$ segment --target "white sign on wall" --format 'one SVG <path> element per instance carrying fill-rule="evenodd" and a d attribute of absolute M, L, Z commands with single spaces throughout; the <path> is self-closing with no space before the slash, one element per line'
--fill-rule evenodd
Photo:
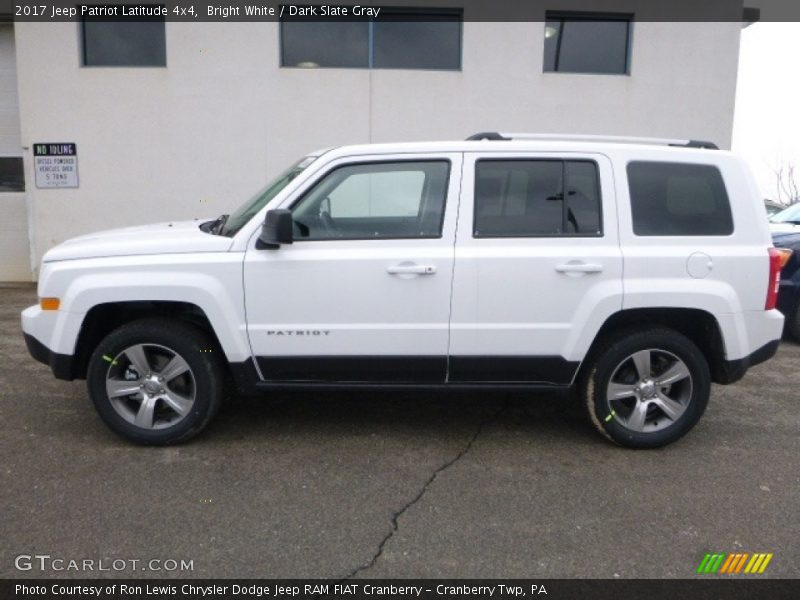
<path fill-rule="evenodd" d="M 77 149 L 75 143 L 34 143 L 33 149 L 36 188 L 79 188 Z"/>

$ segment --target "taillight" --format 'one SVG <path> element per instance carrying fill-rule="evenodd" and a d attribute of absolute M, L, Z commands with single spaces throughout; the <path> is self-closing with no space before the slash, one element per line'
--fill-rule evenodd
<path fill-rule="evenodd" d="M 780 280 L 780 274 L 782 267 L 786 265 L 792 253 L 790 249 L 777 248 L 769 248 L 769 281 L 765 306 L 765 310 L 773 310 L 776 306 Z"/>

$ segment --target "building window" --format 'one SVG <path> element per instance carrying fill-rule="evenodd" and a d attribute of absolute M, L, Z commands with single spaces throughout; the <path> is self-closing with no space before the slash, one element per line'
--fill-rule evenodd
<path fill-rule="evenodd" d="M 595 162 L 580 160 L 479 160 L 476 167 L 474 237 L 491 237 L 602 236 L 600 191 L 597 166 Z"/>
<path fill-rule="evenodd" d="M 282 67 L 302 67 L 365 68 L 369 66 L 369 22 L 350 22 L 282 21 L 281 29 Z"/>
<path fill-rule="evenodd" d="M 366 21 L 336 22 L 288 20 L 281 21 L 281 66 L 286 67 L 371 68 L 404 69 L 459 70 L 461 65 L 462 12 L 458 10 L 420 10 L 382 9 L 378 18 Z"/>
<path fill-rule="evenodd" d="M 0 192 L 21 192 L 25 190 L 24 172 L 23 165 L 23 159 L 20 157 L 0 157 Z"/>
<path fill-rule="evenodd" d="M 629 74 L 629 55 L 632 15 L 601 13 L 582 13 L 546 12 L 544 51 L 544 72 L 586 73 L 593 74 Z"/>
<path fill-rule="evenodd" d="M 142 67 L 166 67 L 166 53 L 165 24 L 164 20 L 153 20 L 138 22 L 119 22 L 87 19 L 82 22 L 83 52 L 83 66 L 119 66 Z"/>
<path fill-rule="evenodd" d="M 725 236 L 733 233 L 733 223 L 728 195 L 719 168 L 710 165 L 679 163 L 634 161 L 627 166 L 634 234 L 638 236 Z"/>

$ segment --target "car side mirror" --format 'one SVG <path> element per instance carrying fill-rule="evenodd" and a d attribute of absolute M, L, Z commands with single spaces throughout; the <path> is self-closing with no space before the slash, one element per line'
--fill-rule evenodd
<path fill-rule="evenodd" d="M 289 244 L 293 243 L 293 222 L 291 210 L 286 209 L 274 209 L 268 211 L 260 234 L 256 243 L 256 248 L 261 249 L 277 249 L 283 244 Z"/>

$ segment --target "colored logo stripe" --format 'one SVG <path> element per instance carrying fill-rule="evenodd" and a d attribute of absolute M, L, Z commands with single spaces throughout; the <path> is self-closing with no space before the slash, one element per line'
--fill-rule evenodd
<path fill-rule="evenodd" d="M 774 553 L 757 553 L 753 554 L 745 553 L 707 553 L 702 560 L 696 572 L 706 574 L 738 574 L 742 572 L 749 574 L 763 574 L 767 566 L 772 559 Z"/>
<path fill-rule="evenodd" d="M 724 563 L 720 573 L 726 573 L 731 574 L 740 572 L 749 555 L 748 553 L 733 553 L 728 555 L 728 559 Z"/>
<path fill-rule="evenodd" d="M 754 554 L 751 560 L 745 568 L 744 572 L 753 574 L 758 573 L 763 573 L 767 565 L 772 558 L 773 554 Z"/>

